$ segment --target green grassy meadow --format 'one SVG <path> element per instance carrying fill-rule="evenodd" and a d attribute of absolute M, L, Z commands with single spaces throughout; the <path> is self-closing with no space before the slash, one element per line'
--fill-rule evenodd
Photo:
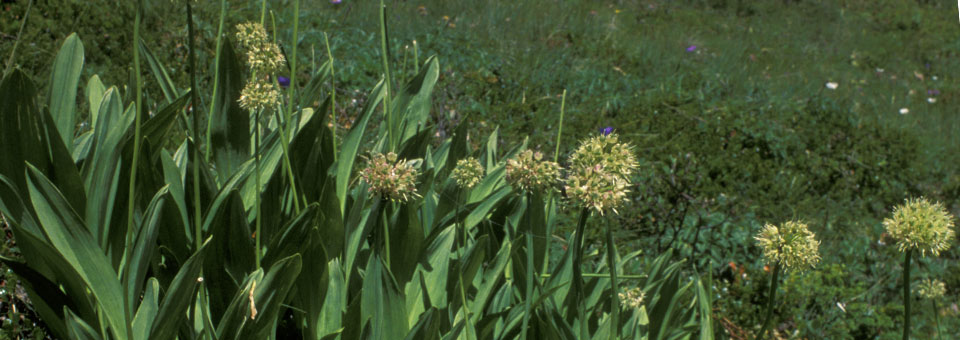
<path fill-rule="evenodd" d="M 134 254 L 119 232 L 98 238 L 105 263 L 123 278 L 125 295 L 142 304 L 179 300 L 191 313 L 170 313 L 171 339 L 244 338 L 570 338 L 607 338 L 618 318 L 625 339 L 756 339 L 768 314 L 773 316 L 769 339 L 898 339 L 904 329 L 903 254 L 882 223 L 905 199 L 922 196 L 941 203 L 955 217 L 960 211 L 960 24 L 952 2 L 927 0 L 652 0 L 384 1 L 387 38 L 382 46 L 380 7 L 376 1 L 228 1 L 220 42 L 237 50 L 233 65 L 217 50 L 220 1 L 194 2 L 194 25 L 188 29 L 183 1 L 143 1 L 141 36 L 156 64 L 139 54 L 140 75 L 133 68 L 135 1 L 34 1 L 21 33 L 27 0 L 0 3 L 0 55 L 6 83 L 20 73 L 36 87 L 36 112 L 54 112 L 46 98 L 56 96 L 55 61 L 67 36 L 76 31 L 84 50 L 75 103 L 77 117 L 65 149 L 73 161 L 70 172 L 94 182 L 99 145 L 89 80 L 96 75 L 112 91 L 118 117 L 137 112 L 134 88 L 142 84 L 144 120 L 169 115 L 161 139 L 149 134 L 141 165 L 130 167 L 134 147 L 117 144 L 113 223 L 175 220 L 177 237 L 158 236 L 147 248 L 141 276 L 129 280 L 123 270 Z M 62 171 L 19 167 L 0 170 L 8 181 L 1 196 L 5 240 L 0 277 L 0 339 L 87 338 L 124 338 L 93 288 L 72 288 L 63 274 L 31 263 L 20 235 L 32 230 L 27 215 L 48 226 L 38 203 L 15 205 L 12 196 L 29 203 L 41 191 L 54 208 L 72 205 L 83 225 L 91 225 L 97 208 L 77 208 Z M 606 126 L 631 146 L 637 162 L 618 213 L 591 214 L 584 233 L 568 188 L 540 195 L 510 187 L 504 164 L 522 149 L 536 150 L 566 169 L 581 140 L 600 135 Z M 216 72 L 246 74 L 235 25 L 260 19 L 263 7 L 265 29 L 287 57 L 286 75 L 295 50 L 297 70 L 274 115 L 254 116 L 231 106 L 244 84 Z M 912 295 L 912 339 L 960 336 L 960 244 L 952 234 L 951 247 L 938 255 L 913 256 L 912 287 L 929 278 L 943 281 L 947 292 L 937 301 Z M 812 270 L 781 272 L 773 314 L 766 311 L 773 268 L 754 238 L 766 223 L 778 225 L 791 220 L 804 221 L 820 242 L 818 264 Z M 417 161 L 419 198 L 408 205 L 369 197 L 360 172 L 369 154 L 390 151 Z M 646 310 L 612 307 L 607 250 L 615 244 L 621 288 L 638 287 L 647 291 Z M 449 175 L 458 157 L 479 157 L 488 175 L 476 190 L 463 194 Z M 181 272 L 188 278 L 196 255 L 209 282 L 228 282 L 224 293 L 200 283 L 175 300 Z M 246 293 L 253 305 L 255 290 L 274 322 L 240 323 Z M 244 131 L 226 142 L 204 140 L 229 125 L 217 112 L 242 113 Z M 49 296 L 85 293 L 80 302 L 35 307 L 43 281 Z M 229 274 L 211 277 L 211 260 L 230 250 L 257 256 L 222 264 Z M 253 155 L 255 122 L 263 122 L 266 170 Z M 128 171 L 139 168 L 142 178 L 127 214 Z M 576 314 L 579 268 L 588 274 L 580 290 L 593 312 Z M 317 270 L 323 289 L 307 290 L 309 267 Z M 249 282 L 278 285 L 273 301 Z M 523 230 L 542 224 L 549 229 L 533 242 Z M 132 117 L 115 137 L 134 140 Z M 43 312 L 61 316 L 62 329 L 46 324 Z M 85 132 L 92 134 L 89 157 L 78 147 Z M 264 224 L 264 242 L 243 237 Z M 377 105 L 393 102 L 398 124 Z M 583 259 L 576 259 L 575 236 L 583 236 Z M 234 89 L 227 101 L 214 95 L 215 79 L 219 90 Z M 61 196 L 43 190 L 40 172 Z M 34 225 L 39 243 L 53 233 Z M 426 249 L 419 253 L 397 250 L 411 243 Z M 139 316 L 128 297 L 126 318 Z M 381 86 L 387 63 L 393 84 Z M 220 245 L 220 236 L 247 239 Z M 365 293 L 375 288 L 387 291 L 374 299 Z M 62 167 L 51 150 L 50 169 Z M 87 187 L 83 202 L 93 201 L 94 190 Z M 127 282 L 147 288 L 127 293 Z M 416 131 L 402 122 L 422 120 Z M 158 64 L 169 80 L 158 81 Z M 9 119 L 0 133 L 13 133 Z M 3 150 L 0 159 L 22 153 Z M 166 200 L 164 213 L 152 202 Z M 368 309 L 383 304 L 396 310 Z"/>

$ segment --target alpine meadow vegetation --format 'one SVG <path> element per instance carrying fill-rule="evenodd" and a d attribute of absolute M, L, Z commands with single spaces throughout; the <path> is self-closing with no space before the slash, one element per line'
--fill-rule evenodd
<path fill-rule="evenodd" d="M 954 40 L 933 34 L 960 34 L 960 24 L 933 16 L 952 7 L 927 1 L 748 1 L 696 0 L 455 2 L 251 0 L 78 2 L 18 0 L 1 4 L 0 184 L 0 339 L 660 339 L 950 339 L 960 330 L 960 276 L 955 218 L 960 189 L 956 115 L 959 70 Z"/>

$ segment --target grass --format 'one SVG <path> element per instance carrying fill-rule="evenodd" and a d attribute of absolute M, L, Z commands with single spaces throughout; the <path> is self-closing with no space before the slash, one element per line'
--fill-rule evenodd
<path fill-rule="evenodd" d="M 474 145 L 499 126 L 504 145 L 514 145 L 527 138 L 534 149 L 569 153 L 577 141 L 608 125 L 636 145 L 645 170 L 632 207 L 620 216 L 596 219 L 622 226 L 616 235 L 621 246 L 653 253 L 674 247 L 729 279 L 717 286 L 729 299 L 718 299 L 719 318 L 729 321 L 727 331 L 758 328 L 762 314 L 749 303 L 736 303 L 766 289 L 765 272 L 749 237 L 764 223 L 805 216 L 823 242 L 824 256 L 824 268 L 811 276 L 786 278 L 783 316 L 798 316 L 781 322 L 804 337 L 884 338 L 897 327 L 898 277 L 889 272 L 899 253 L 885 245 L 879 220 L 906 195 L 927 195 L 943 201 L 956 213 L 960 188 L 956 158 L 960 152 L 960 122 L 954 108 L 960 101 L 959 27 L 954 21 L 952 3 L 883 0 L 727 1 L 524 1 L 483 3 L 428 0 L 388 2 L 391 55 L 395 85 L 415 75 L 414 66 L 430 55 L 439 55 L 442 67 L 432 113 L 443 137 L 460 124 L 468 124 Z M 345 128 L 358 113 L 365 98 L 360 93 L 377 83 L 384 65 L 379 50 L 380 26 L 376 2 L 347 0 L 338 5 L 311 0 L 300 5 L 300 62 L 317 65 L 327 60 L 324 33 L 329 34 L 330 52 L 336 60 L 337 112 Z M 114 17 L 99 7 L 37 5 L 28 25 L 15 62 L 42 79 L 62 37 L 72 29 L 86 33 L 88 65 L 82 79 L 97 72 L 114 85 L 130 78 L 119 71 L 132 63 L 121 46 L 131 33 L 122 18 L 133 12 L 124 7 Z M 147 14 L 146 39 L 169 48 L 156 48 L 179 84 L 187 83 L 185 25 L 176 19 L 166 22 Z M 920 268 L 945 280 L 955 307 L 960 274 L 955 274 L 960 253 L 953 249 L 938 259 L 918 259 Z M 212 20 L 200 20 L 198 65 L 211 65 L 215 25 Z M 0 7 L 3 32 L 15 32 L 26 2 Z M 225 28 L 259 15 L 259 1 L 230 8 Z M 271 1 L 280 30 L 290 29 L 293 7 Z M 914 335 L 932 335 L 932 316 L 923 308 Z M 562 94 L 566 90 L 566 132 L 555 142 Z M 220 14 L 215 2 L 197 5 L 198 17 L 212 18 Z M 960 326 L 956 313 L 945 302 L 943 329 Z M 0 56 L 7 57 L 14 40 L 0 37 Z M 570 231 L 575 223 L 574 216 L 566 216 L 559 235 Z M 200 88 L 212 85 L 210 71 L 200 79 Z M 92 13 L 104 22 L 85 19 L 75 13 Z M 600 232 L 593 233 L 590 244 L 599 249 Z M 73 26 L 62 21 L 76 15 Z M 820 287 L 804 293 L 804 285 Z M 171 4 L 155 4 L 157 11 Z"/>

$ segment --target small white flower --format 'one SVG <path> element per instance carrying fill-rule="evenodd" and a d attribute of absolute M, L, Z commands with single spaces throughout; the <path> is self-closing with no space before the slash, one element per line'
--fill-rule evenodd
<path fill-rule="evenodd" d="M 937 81 L 938 79 L 938 77 L 936 76 L 932 76 L 932 80 Z"/>
<path fill-rule="evenodd" d="M 835 82 L 828 82 L 824 85 L 829 89 L 834 90 L 838 88 L 839 84 Z"/>
<path fill-rule="evenodd" d="M 883 73 L 885 70 L 882 68 L 876 68 L 876 72 L 879 73 Z"/>
<path fill-rule="evenodd" d="M 927 102 L 932 104 L 937 102 L 936 98 L 932 97 L 928 97 L 930 98 L 927 98 Z"/>
<path fill-rule="evenodd" d="M 907 108 L 901 108 L 899 111 L 899 112 L 901 115 L 905 115 L 909 113 L 909 109 Z"/>

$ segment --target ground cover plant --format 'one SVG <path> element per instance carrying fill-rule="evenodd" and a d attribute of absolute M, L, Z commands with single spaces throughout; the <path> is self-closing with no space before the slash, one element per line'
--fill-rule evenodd
<path fill-rule="evenodd" d="M 306 2 L 292 1 L 125 1 L 108 12 L 106 4 L 20 1 L 4 5 L 2 141 L 0 204 L 7 240 L 4 247 L 3 336 L 14 338 L 484 338 L 949 338 L 959 326 L 954 215 L 960 179 L 956 176 L 957 120 L 952 116 L 955 34 L 949 3 L 901 1 L 738 1 L 512 2 L 480 6 L 455 2 Z M 100 13 L 107 21 L 64 25 L 75 13 Z"/>

